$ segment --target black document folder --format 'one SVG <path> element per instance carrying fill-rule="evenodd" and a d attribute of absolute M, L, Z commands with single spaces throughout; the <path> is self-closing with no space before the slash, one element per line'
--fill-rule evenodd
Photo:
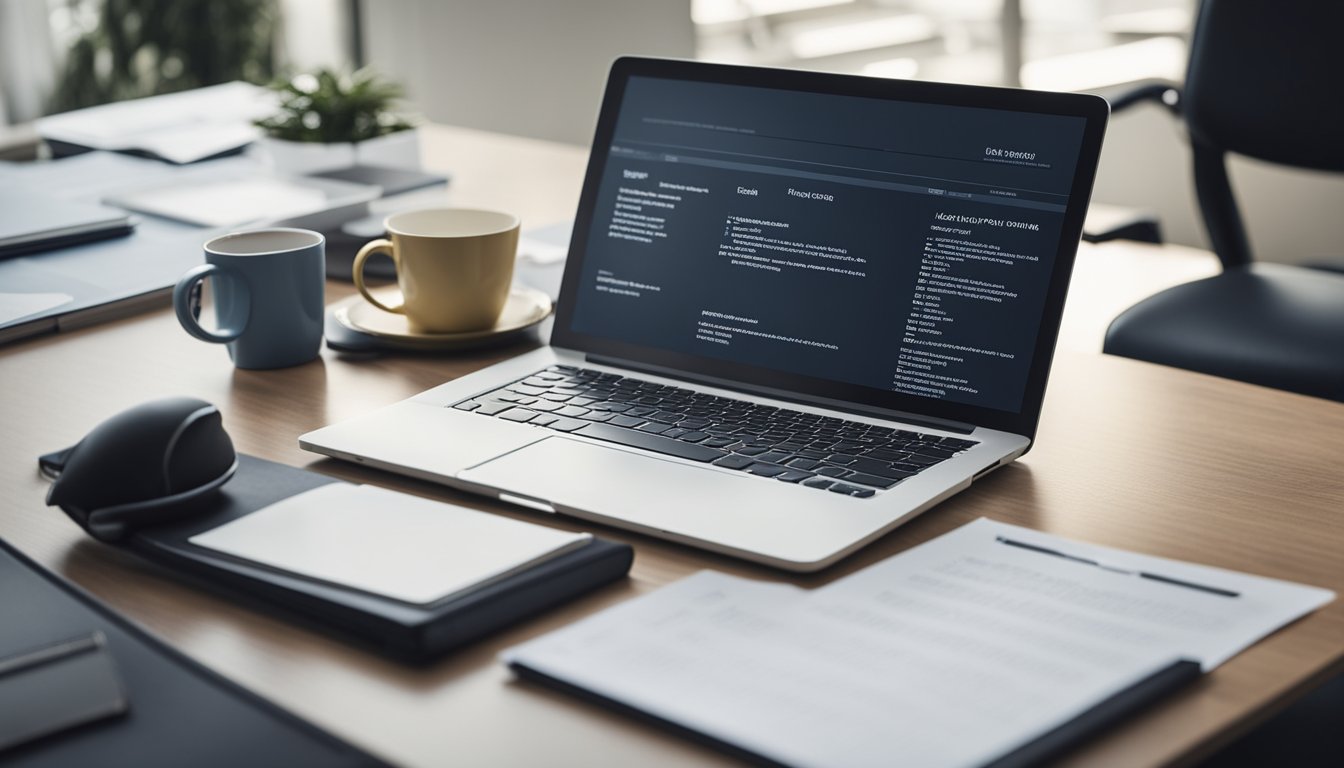
<path fill-rule="evenodd" d="M 293 766 L 378 766 L 384 763 L 236 685 L 181 654 L 124 619 L 81 590 L 37 565 L 0 539 L 0 604 L 5 612 L 0 624 L 0 660 L 32 655 L 32 648 L 51 648 L 76 637 L 98 637 L 99 653 L 105 653 L 120 679 L 125 712 L 46 732 L 38 738 L 19 741 L 0 752 L 0 764 L 28 768 L 83 766 L 191 767 L 234 766 L 289 768 Z M 52 664 L 75 665 L 63 677 L 87 674 L 92 654 L 82 653 Z M 24 693 L 30 709 L 46 706 L 53 691 L 29 690 Z M 86 697 L 97 694 L 94 685 L 66 686 Z M 17 682 L 0 675 L 0 687 Z M 0 711 L 0 719 L 9 719 L 12 712 Z"/>
<path fill-rule="evenodd" d="M 343 482 L 334 478 L 240 454 L 238 473 L 198 510 L 178 521 L 139 528 L 117 544 L 190 576 L 203 587 L 223 591 L 229 598 L 281 612 L 340 638 L 408 663 L 427 661 L 505 627 L 531 617 L 627 574 L 633 558 L 630 546 L 595 539 L 581 548 L 555 557 L 478 590 L 425 605 L 408 603 L 279 570 L 192 544 L 188 539 L 283 499 L 331 483 Z"/>

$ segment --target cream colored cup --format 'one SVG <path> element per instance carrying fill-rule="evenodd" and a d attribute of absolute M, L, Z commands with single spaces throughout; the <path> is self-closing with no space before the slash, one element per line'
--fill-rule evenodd
<path fill-rule="evenodd" d="M 488 329 L 496 323 L 509 296 L 520 225 L 519 218 L 511 214 L 484 210 L 443 208 L 406 212 L 387 217 L 385 227 L 392 239 L 377 239 L 361 247 L 352 266 L 355 284 L 365 299 L 383 311 L 406 315 L 410 330 L 421 333 L 453 333 Z M 403 301 L 389 306 L 371 294 L 364 281 L 363 272 L 368 257 L 380 251 L 393 259 Z"/>

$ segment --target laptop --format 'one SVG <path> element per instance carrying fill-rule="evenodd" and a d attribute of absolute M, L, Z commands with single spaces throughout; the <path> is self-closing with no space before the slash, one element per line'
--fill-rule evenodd
<path fill-rule="evenodd" d="M 828 566 L 1024 454 L 1032 444 L 1109 109 L 1098 97 L 623 57 L 610 72 L 571 241 L 549 344 L 376 411 L 301 436 L 302 448 L 538 509 L 601 523 L 793 571 L 814 571 Z"/>

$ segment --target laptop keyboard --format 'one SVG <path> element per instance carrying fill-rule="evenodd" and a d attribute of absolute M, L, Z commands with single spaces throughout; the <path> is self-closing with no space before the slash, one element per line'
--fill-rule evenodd
<path fill-rule="evenodd" d="M 892 428 L 765 405 L 578 367 L 557 365 L 531 375 L 492 392 L 453 405 L 457 409 L 707 463 L 761 477 L 861 498 L 873 496 L 977 444 L 973 441 Z"/>

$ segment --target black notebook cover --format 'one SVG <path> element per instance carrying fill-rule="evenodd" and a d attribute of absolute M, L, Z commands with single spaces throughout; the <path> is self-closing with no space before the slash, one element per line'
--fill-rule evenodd
<path fill-rule="evenodd" d="M 237 474 L 204 507 L 179 522 L 152 526 L 132 532 L 123 545 L 144 556 L 195 577 L 202 586 L 224 591 L 232 599 L 267 606 L 372 650 L 410 663 L 427 661 L 505 627 L 527 619 L 627 574 L 634 556 L 628 545 L 598 540 L 477 591 L 427 605 L 406 603 L 270 568 L 189 543 L 189 538 L 293 495 L 342 480 L 240 454 Z"/>

